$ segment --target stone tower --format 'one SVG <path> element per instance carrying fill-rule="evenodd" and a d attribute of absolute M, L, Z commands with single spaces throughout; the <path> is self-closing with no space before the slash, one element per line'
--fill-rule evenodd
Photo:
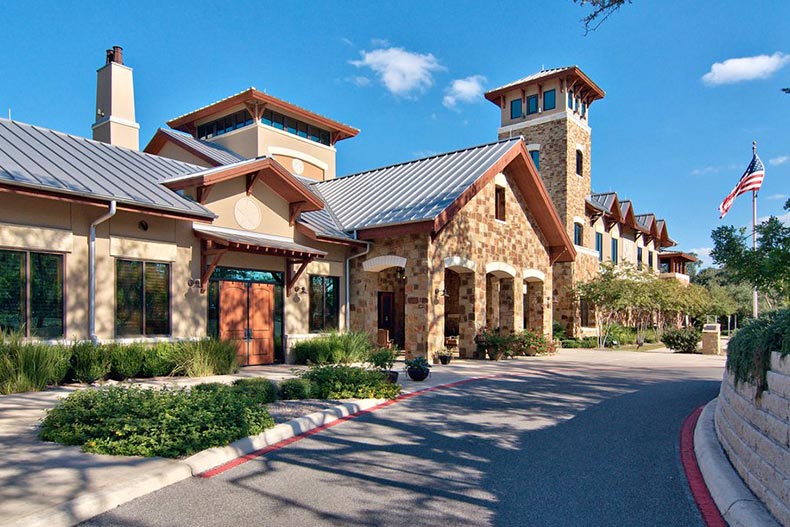
<path fill-rule="evenodd" d="M 591 147 L 590 108 L 593 102 L 604 97 L 605 93 L 576 66 L 541 71 L 485 93 L 485 97 L 501 109 L 501 125 L 498 131 L 499 139 L 522 135 L 569 237 L 574 243 L 577 254 L 576 262 L 553 265 L 553 280 L 554 322 L 560 322 L 569 334 L 578 335 L 581 324 L 579 306 L 572 294 L 574 284 L 591 279 L 598 270 L 598 258 L 595 250 L 595 237 L 587 211 L 586 200 L 591 194 Z"/>
<path fill-rule="evenodd" d="M 97 71 L 97 82 L 95 123 L 92 125 L 93 139 L 114 145 L 135 150 L 139 150 L 139 125 L 135 120 L 135 111 L 132 69 L 123 64 L 123 49 L 117 45 L 106 51 L 106 64 Z"/>

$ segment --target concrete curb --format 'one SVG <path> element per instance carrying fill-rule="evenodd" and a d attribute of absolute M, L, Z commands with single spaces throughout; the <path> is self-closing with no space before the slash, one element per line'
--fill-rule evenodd
<path fill-rule="evenodd" d="M 732 527 L 781 527 L 760 501 L 750 491 L 730 463 L 716 435 L 714 418 L 718 400 L 714 399 L 703 408 L 694 433 L 694 449 L 699 467 L 709 491 L 713 499 L 727 524 Z"/>
<path fill-rule="evenodd" d="M 258 435 L 241 439 L 225 447 L 217 447 L 208 449 L 182 460 L 174 462 L 170 467 L 148 473 L 131 481 L 125 481 L 122 486 L 84 494 L 61 504 L 43 509 L 8 523 L 0 522 L 1 527 L 70 527 L 108 511 L 128 502 L 237 459 L 289 439 L 299 436 L 317 428 L 322 427 L 353 414 L 367 410 L 385 402 L 385 399 L 366 399 L 345 403 L 280 424 Z"/>

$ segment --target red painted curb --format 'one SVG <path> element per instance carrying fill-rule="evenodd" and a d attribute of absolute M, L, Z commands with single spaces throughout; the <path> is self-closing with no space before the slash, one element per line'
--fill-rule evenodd
<path fill-rule="evenodd" d="M 367 409 L 339 418 L 333 422 L 322 425 L 264 448 L 239 457 L 219 466 L 196 475 L 196 477 L 211 478 L 233 468 L 271 452 L 275 451 L 300 440 L 347 421 L 392 405 L 404 400 L 438 390 L 456 387 L 468 383 L 480 380 L 499 378 L 507 376 L 519 376 L 510 374 L 496 374 L 487 376 L 471 378 L 432 387 L 401 395 L 394 399 L 386 401 Z"/>
<path fill-rule="evenodd" d="M 685 420 L 682 426 L 680 434 L 680 455 L 685 474 L 692 494 L 707 527 L 727 527 L 727 524 L 723 518 L 710 493 L 698 465 L 694 449 L 694 431 L 698 420 L 704 406 L 704 404 L 694 410 Z"/>

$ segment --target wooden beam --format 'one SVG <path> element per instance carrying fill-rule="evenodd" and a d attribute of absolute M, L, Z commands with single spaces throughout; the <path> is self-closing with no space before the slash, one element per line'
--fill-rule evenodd
<path fill-rule="evenodd" d="M 197 186 L 197 201 L 201 204 L 205 204 L 210 193 L 213 187 L 214 186 Z"/>
<path fill-rule="evenodd" d="M 201 255 L 201 264 L 203 267 L 203 271 L 201 278 L 200 290 L 201 294 L 206 293 L 208 282 L 215 269 L 222 258 L 229 249 L 225 248 L 218 251 L 215 255 L 212 262 L 206 267 L 207 259 L 205 256 Z"/>
<path fill-rule="evenodd" d="M 286 297 L 289 297 L 292 291 L 294 285 L 299 279 L 306 269 L 307 265 L 313 261 L 314 257 L 310 257 L 301 261 L 287 260 L 286 265 Z M 298 263 L 302 263 L 294 275 L 292 266 Z"/>
<path fill-rule="evenodd" d="M 292 226 L 294 225 L 296 219 L 299 215 L 304 209 L 307 204 L 305 201 L 298 201 L 300 202 L 290 203 L 289 206 L 289 225 Z"/>

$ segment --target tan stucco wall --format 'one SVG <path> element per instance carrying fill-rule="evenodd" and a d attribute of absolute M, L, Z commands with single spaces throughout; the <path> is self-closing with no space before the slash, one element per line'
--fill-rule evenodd
<path fill-rule="evenodd" d="M 281 236 L 293 239 L 294 227 L 288 224 L 289 204 L 264 183 L 258 182 L 253 189 L 252 196 L 256 201 L 261 217 L 260 225 L 251 232 Z M 219 227 L 245 230 L 237 222 L 234 210 L 240 199 L 246 199 L 246 185 L 243 177 L 239 177 L 213 186 L 205 205 L 219 217 L 212 224 Z"/>

